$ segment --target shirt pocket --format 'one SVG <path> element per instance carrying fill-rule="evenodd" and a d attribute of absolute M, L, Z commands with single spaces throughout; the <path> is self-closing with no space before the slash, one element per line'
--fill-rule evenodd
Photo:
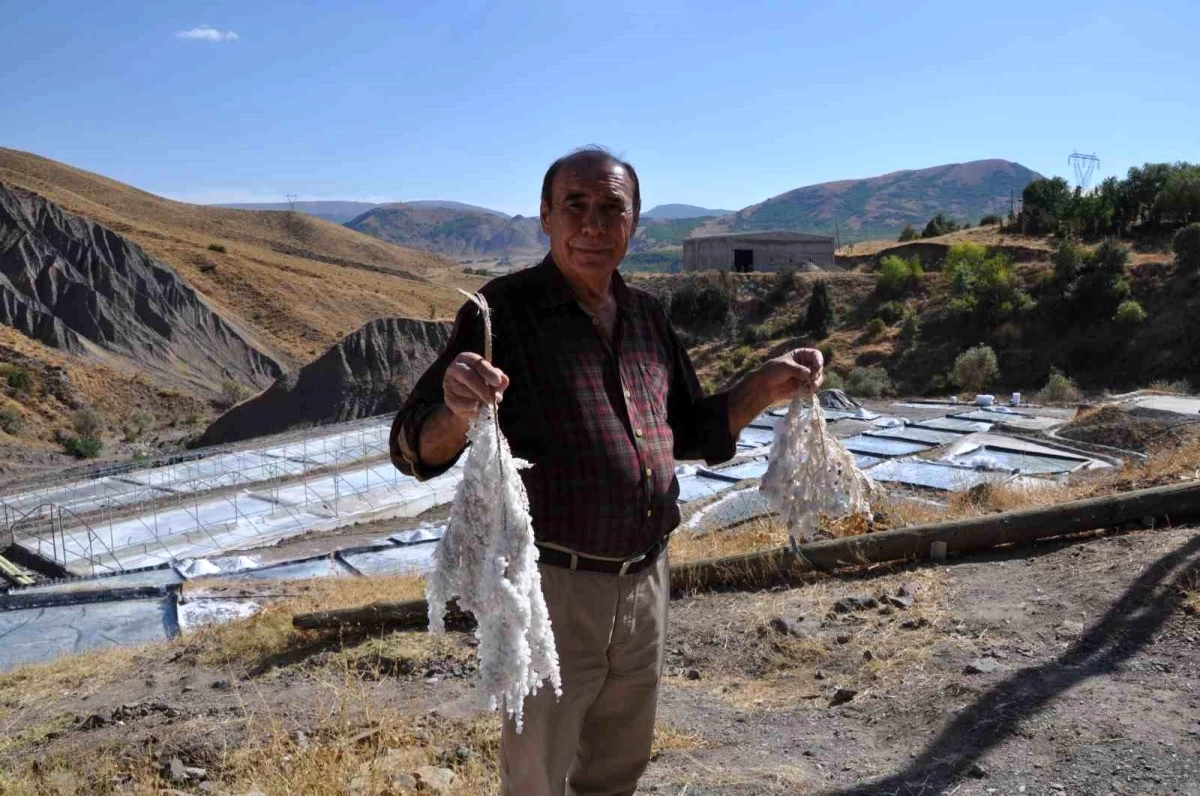
<path fill-rule="evenodd" d="M 669 376 L 667 368 L 659 363 L 651 362 L 638 362 L 638 370 L 643 383 L 644 393 L 649 404 L 649 411 L 658 419 L 666 421 L 668 413 Z"/>

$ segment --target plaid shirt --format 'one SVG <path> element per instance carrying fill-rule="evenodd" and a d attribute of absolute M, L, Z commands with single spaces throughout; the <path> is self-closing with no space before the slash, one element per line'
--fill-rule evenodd
<path fill-rule="evenodd" d="M 628 287 L 617 273 L 612 280 L 618 311 L 611 347 L 577 301 L 565 278 L 549 256 L 539 265 L 493 280 L 481 289 L 492 309 L 493 363 L 511 378 L 499 410 L 500 427 L 515 455 L 535 465 L 521 472 L 529 498 L 535 538 L 591 555 L 629 557 L 645 551 L 676 527 L 680 519 L 675 460 L 704 459 L 713 464 L 733 457 L 736 439 L 730 434 L 727 393 L 704 397 L 688 355 L 677 337 L 661 304 L 650 294 Z M 391 459 L 399 470 L 423 480 L 444 473 L 454 462 L 434 468 L 406 458 L 399 443 L 401 435 L 409 451 L 419 451 L 418 438 L 423 421 L 443 402 L 442 378 L 450 362 L 464 350 L 483 354 L 483 323 L 477 308 L 468 302 L 459 312 L 447 347 L 420 379 L 394 419 L 391 435 Z"/>

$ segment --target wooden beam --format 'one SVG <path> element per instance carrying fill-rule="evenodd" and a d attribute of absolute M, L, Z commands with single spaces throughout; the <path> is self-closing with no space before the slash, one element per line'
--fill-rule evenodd
<path fill-rule="evenodd" d="M 944 542 L 948 552 L 964 552 L 1136 523 L 1200 516 L 1200 481 L 1133 491 L 1050 506 L 999 513 L 974 518 L 801 544 L 796 550 L 785 547 L 715 559 L 683 563 L 671 568 L 672 589 L 687 590 L 793 580 L 807 573 L 882 562 L 927 559 L 933 542 Z M 363 607 L 296 615 L 293 626 L 303 629 L 385 625 L 414 628 L 427 625 L 427 604 L 422 600 L 399 603 L 377 603 Z M 470 622 L 472 617 L 457 611 L 456 605 L 446 621 Z"/>

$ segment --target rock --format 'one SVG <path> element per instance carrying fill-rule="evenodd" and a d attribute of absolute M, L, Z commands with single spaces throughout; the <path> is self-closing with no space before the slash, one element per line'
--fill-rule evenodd
<path fill-rule="evenodd" d="M 964 673 L 969 674 L 989 674 L 996 671 L 999 667 L 998 662 L 992 658 L 980 658 L 969 663 L 964 669 Z"/>
<path fill-rule="evenodd" d="M 181 693 L 190 693 L 195 691 L 194 687 L 190 685 L 186 685 L 181 689 Z"/>
<path fill-rule="evenodd" d="M 696 669 L 689 669 L 686 673 L 686 679 L 693 681 L 697 681 L 701 679 L 701 673 Z"/>
<path fill-rule="evenodd" d="M 900 627 L 903 629 L 917 629 L 926 627 L 931 623 L 924 617 L 920 617 L 915 619 L 910 618 L 905 620 L 900 623 Z"/>
<path fill-rule="evenodd" d="M 772 617 L 768 624 L 768 627 L 777 633 L 784 635 L 791 635 L 791 623 L 782 617 Z"/>
<path fill-rule="evenodd" d="M 189 781 L 189 776 L 183 762 L 177 757 L 173 757 L 164 764 L 161 773 L 162 778 L 170 782 L 177 783 L 183 783 Z"/>
<path fill-rule="evenodd" d="M 887 601 L 893 606 L 904 609 L 910 608 L 913 604 L 914 600 L 912 596 L 902 595 L 887 595 Z"/>
<path fill-rule="evenodd" d="M 880 607 L 878 613 L 883 616 L 889 616 L 894 614 L 894 608 L 889 605 L 884 606 Z"/>
<path fill-rule="evenodd" d="M 838 688 L 832 698 L 830 706 L 837 706 L 848 703 L 855 698 L 858 692 L 854 689 L 842 688 Z"/>
<path fill-rule="evenodd" d="M 967 771 L 967 774 L 972 777 L 978 779 L 982 779 L 988 777 L 988 771 L 978 762 L 973 762 Z"/>
<path fill-rule="evenodd" d="M 309 739 L 306 733 L 300 729 L 295 729 L 290 734 L 291 739 L 296 746 L 301 749 L 306 749 L 309 745 Z"/>
<path fill-rule="evenodd" d="M 874 597 L 869 596 L 864 598 L 859 598 L 859 604 L 862 609 L 873 609 L 879 607 L 879 601 Z"/>
<path fill-rule="evenodd" d="M 903 597 L 911 597 L 915 598 L 917 594 L 917 588 L 915 584 L 909 582 L 901 585 L 897 591 L 898 596 Z"/>
<path fill-rule="evenodd" d="M 216 794 L 220 791 L 220 787 L 216 782 L 206 781 L 198 784 L 198 790 L 200 793 L 211 794 Z"/>
<path fill-rule="evenodd" d="M 868 650 L 864 650 L 863 655 L 864 660 L 869 661 L 873 660 L 874 656 L 871 650 L 867 649 Z"/>
<path fill-rule="evenodd" d="M 1076 638 L 1083 634 L 1083 625 L 1082 621 L 1066 620 L 1059 625 L 1055 630 L 1056 637 L 1060 640 Z"/>
<path fill-rule="evenodd" d="M 155 379 L 165 378 L 173 382 L 183 379 L 206 392 L 226 379 L 262 387 L 284 374 L 281 364 L 253 346 L 235 326 L 213 310 L 205 299 L 168 264 L 151 256 L 131 240 L 90 219 L 68 213 L 62 207 L 29 191 L 0 183 L 0 230 L 4 230 L 5 245 L 0 246 L 0 271 L 7 275 L 0 286 L 0 322 L 46 345 L 72 353 L 81 353 L 94 345 Z"/>
<path fill-rule="evenodd" d="M 852 635 L 847 634 L 841 634 L 836 637 L 836 642 L 840 645 L 849 644 L 853 639 Z"/>
<path fill-rule="evenodd" d="M 98 714 L 92 714 L 80 722 L 80 728 L 83 730 L 94 730 L 102 727 L 109 723 L 109 720 Z"/>
<path fill-rule="evenodd" d="M 464 762 L 471 758 L 471 751 L 469 748 L 460 745 L 455 750 L 455 758 L 460 762 Z"/>
<path fill-rule="evenodd" d="M 190 780 L 198 780 L 196 781 L 207 779 L 207 770 L 200 767 L 189 767 L 185 766 L 184 770 Z"/>
<path fill-rule="evenodd" d="M 849 598 L 843 598 L 834 603 L 833 611 L 837 613 L 850 613 L 857 609 L 857 601 L 852 600 Z"/>
<path fill-rule="evenodd" d="M 453 770 L 431 766 L 424 766 L 414 770 L 413 775 L 417 780 L 419 789 L 436 793 L 447 793 L 452 786 L 456 777 Z"/>
<path fill-rule="evenodd" d="M 402 401 L 448 341 L 452 327 L 449 322 L 393 317 L 374 319 L 345 337 L 319 357 L 296 371 L 279 377 L 273 385 L 256 397 L 235 406 L 215 421 L 193 445 L 197 447 L 228 443 L 297 428 L 351 420 L 383 414 L 394 414 Z"/>
<path fill-rule="evenodd" d="M 818 680 L 822 680 L 826 679 L 826 675 L 820 670 L 817 670 L 814 675 L 814 679 Z"/>
<path fill-rule="evenodd" d="M 231 688 L 231 682 L 227 679 L 222 678 L 213 681 L 210 687 L 216 690 L 227 690 Z"/>

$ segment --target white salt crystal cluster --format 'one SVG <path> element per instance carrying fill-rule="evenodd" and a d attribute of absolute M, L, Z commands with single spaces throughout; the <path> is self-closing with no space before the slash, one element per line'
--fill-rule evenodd
<path fill-rule="evenodd" d="M 427 579 L 426 590 L 431 632 L 443 632 L 446 601 L 457 597 L 458 606 L 476 617 L 481 686 L 490 710 L 501 705 L 520 733 L 523 726 L 523 704 L 525 697 L 536 693 L 547 679 L 557 695 L 562 696 L 559 664 L 549 616 L 542 590 L 527 495 L 518 470 L 531 465 L 513 456 L 497 424 L 495 406 L 485 406 L 468 427 L 469 447 L 461 481 L 452 504 L 448 526 L 433 555 L 433 569 Z"/>
<path fill-rule="evenodd" d="M 769 456 L 768 468 L 761 481 L 761 491 L 766 494 L 773 508 L 779 512 L 791 535 L 808 542 L 815 536 L 822 515 L 830 519 L 870 512 L 869 497 L 878 488 L 856 465 L 854 458 L 826 428 L 825 417 L 815 394 L 806 398 L 798 394 L 793 400 L 784 419 L 776 426 L 774 440 Z"/>

